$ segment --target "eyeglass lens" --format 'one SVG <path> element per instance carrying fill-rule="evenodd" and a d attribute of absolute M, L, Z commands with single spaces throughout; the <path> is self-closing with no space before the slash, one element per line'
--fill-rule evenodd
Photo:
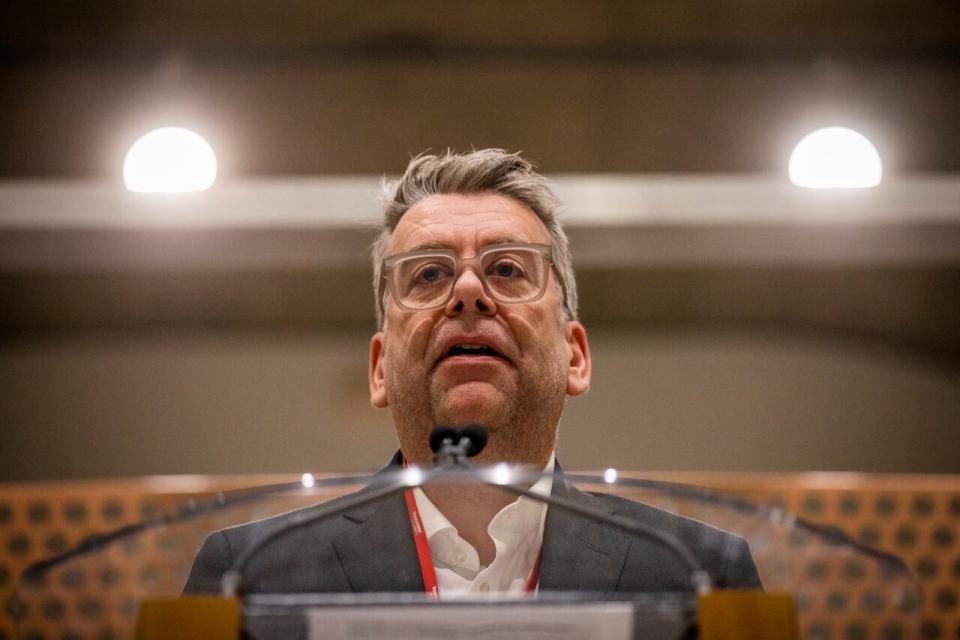
<path fill-rule="evenodd" d="M 513 303 L 533 300 L 542 293 L 548 274 L 548 263 L 544 256 L 536 250 L 519 248 L 486 252 L 481 259 L 479 276 L 485 282 L 489 293 L 495 300 Z M 392 275 L 395 287 L 403 305 L 412 308 L 427 308 L 445 303 L 458 276 L 456 262 L 451 256 L 437 255 L 409 257 L 394 264 Z"/>

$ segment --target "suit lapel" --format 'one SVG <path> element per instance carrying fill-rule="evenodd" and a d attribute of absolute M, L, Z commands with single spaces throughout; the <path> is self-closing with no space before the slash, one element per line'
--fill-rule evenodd
<path fill-rule="evenodd" d="M 333 539 L 332 544 L 348 581 L 355 592 L 376 592 L 423 591 L 423 583 L 406 507 L 402 492 L 349 511 L 341 517 L 355 525 Z M 383 471 L 399 469 L 397 456 Z"/>
<path fill-rule="evenodd" d="M 543 552 L 539 587 L 544 590 L 574 590 L 612 592 L 616 590 L 630 545 L 629 537 L 608 525 L 569 513 L 553 505 L 548 510 L 544 529 Z M 558 464 L 556 468 L 552 495 L 614 514 L 613 509 L 608 503 L 582 492 L 568 484 Z"/>
<path fill-rule="evenodd" d="M 355 525 L 334 538 L 332 544 L 348 581 L 355 592 L 372 592 L 423 591 L 423 582 L 403 495 L 400 493 L 350 511 L 341 516 Z M 614 528 L 550 506 L 545 523 L 539 587 L 543 590 L 579 590 L 609 592 L 615 591 L 630 547 L 630 538 Z M 613 510 L 609 504 L 580 491 L 568 483 L 557 463 L 552 495 L 586 505 L 613 514 Z M 397 468 L 396 459 L 384 470 Z"/>

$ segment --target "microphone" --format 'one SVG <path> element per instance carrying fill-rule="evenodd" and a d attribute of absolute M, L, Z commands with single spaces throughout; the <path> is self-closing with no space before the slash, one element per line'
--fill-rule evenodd
<path fill-rule="evenodd" d="M 458 441 L 457 435 L 457 431 L 451 427 L 446 425 L 439 425 L 432 430 L 429 436 L 429 444 L 431 449 L 435 454 L 439 452 L 444 443 L 452 444 Z"/>
<path fill-rule="evenodd" d="M 467 457 L 473 457 L 479 454 L 484 448 L 488 439 L 488 432 L 486 428 L 477 424 L 472 424 L 464 427 L 460 430 L 461 438 L 467 438 L 469 442 L 467 450 Z"/>
<path fill-rule="evenodd" d="M 478 424 L 469 424 L 458 430 L 446 425 L 439 425 L 432 430 L 429 437 L 430 448 L 434 453 L 434 463 L 440 465 L 455 465 L 463 463 L 464 458 L 473 457 L 480 453 L 484 448 L 488 438 L 486 428 Z"/>

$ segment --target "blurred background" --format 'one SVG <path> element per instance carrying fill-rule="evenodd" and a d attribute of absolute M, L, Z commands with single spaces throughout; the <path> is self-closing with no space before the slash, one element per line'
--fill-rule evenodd
<path fill-rule="evenodd" d="M 446 2 L 53 0 L 3 3 L 0 21 L 0 481 L 186 474 L 369 470 L 382 466 L 396 447 L 389 414 L 369 408 L 366 379 L 367 340 L 375 329 L 367 250 L 378 218 L 378 180 L 401 172 L 410 156 L 429 150 L 499 147 L 521 151 L 558 184 L 578 269 L 582 318 L 590 333 L 596 374 L 590 394 L 570 401 L 560 431 L 560 456 L 567 468 L 960 473 L 960 4 L 933 0 L 858 1 Z M 208 191 L 140 194 L 124 187 L 124 162 L 137 139 L 161 127 L 184 127 L 203 137 L 217 157 L 216 179 Z M 882 162 L 882 183 L 871 189 L 804 189 L 787 177 L 791 153 L 804 136 L 822 127 L 848 127 L 868 138 Z"/>

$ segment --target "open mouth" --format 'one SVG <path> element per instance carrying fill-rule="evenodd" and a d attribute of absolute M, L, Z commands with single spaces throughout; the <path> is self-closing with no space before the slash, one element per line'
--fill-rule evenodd
<path fill-rule="evenodd" d="M 484 356 L 491 357 L 504 358 L 501 354 L 494 349 L 486 345 L 466 343 L 460 343 L 452 346 L 444 356 L 444 359 L 457 356 L 476 357 L 480 357 Z"/>

